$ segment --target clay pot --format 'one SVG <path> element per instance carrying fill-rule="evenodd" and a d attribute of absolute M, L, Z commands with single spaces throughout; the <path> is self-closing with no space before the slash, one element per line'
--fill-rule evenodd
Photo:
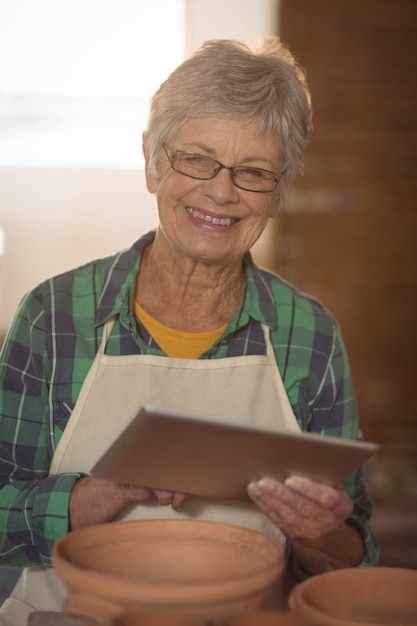
<path fill-rule="evenodd" d="M 365 624 L 369 626 L 396 626 L 400 624 L 404 626 L 417 625 L 417 570 L 385 567 L 367 567 L 342 569 L 315 576 L 297 585 L 290 594 L 289 605 L 296 616 L 312 626 L 359 626 Z"/>
<path fill-rule="evenodd" d="M 289 612 L 266 611 L 264 612 L 259 612 L 245 613 L 225 621 L 223 626 L 305 626 L 305 622 L 302 622 Z"/>
<path fill-rule="evenodd" d="M 126 613 L 121 617 L 112 622 L 111 626 L 199 626 L 203 626 L 203 622 L 192 617 L 168 612 L 152 611 L 150 612 L 132 612 Z"/>
<path fill-rule="evenodd" d="M 88 626 L 109 625 L 129 612 L 165 611 L 204 620 L 222 620 L 244 611 L 256 610 L 261 607 L 273 585 L 282 574 L 284 567 L 284 551 L 281 544 L 252 529 L 223 523 L 188 520 L 141 520 L 93 526 L 69 533 L 54 545 L 53 566 L 69 592 L 63 611 L 82 618 Z"/>
<path fill-rule="evenodd" d="M 208 623 L 204 620 L 197 620 L 189 616 L 177 615 L 170 613 L 162 613 L 158 611 L 147 613 L 132 613 L 126 614 L 121 618 L 115 622 L 112 626 L 204 626 Z M 288 612 L 269 611 L 243 613 L 229 619 L 221 620 L 221 626 L 305 626 L 305 623 L 300 621 Z M 214 623 L 210 621 L 210 626 Z"/>

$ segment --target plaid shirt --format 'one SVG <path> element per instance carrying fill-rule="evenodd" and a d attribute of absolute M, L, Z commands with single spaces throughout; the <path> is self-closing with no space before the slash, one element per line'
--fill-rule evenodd
<path fill-rule="evenodd" d="M 0 564 L 23 566 L 50 564 L 53 543 L 68 531 L 68 505 L 71 490 L 80 474 L 48 475 L 51 459 L 100 344 L 104 323 L 110 316 L 118 316 L 105 351 L 111 355 L 147 353 L 165 356 L 132 313 L 135 281 L 143 249 L 154 239 L 151 231 L 129 249 L 111 257 L 99 260 L 45 281 L 23 298 L 1 352 L 0 386 Z M 346 352 L 335 321 L 317 301 L 301 293 L 275 275 L 257 268 L 248 253 L 244 260 L 246 287 L 242 302 L 222 336 L 199 358 L 211 359 L 242 355 L 265 354 L 266 348 L 261 324 L 267 325 L 282 378 L 297 420 L 302 430 L 359 440 L 356 405 L 353 395 Z M 355 509 L 351 519 L 362 531 L 367 549 L 363 565 L 377 563 L 378 550 L 366 524 L 373 509 L 360 470 L 347 479 L 344 485 L 354 503 Z"/>

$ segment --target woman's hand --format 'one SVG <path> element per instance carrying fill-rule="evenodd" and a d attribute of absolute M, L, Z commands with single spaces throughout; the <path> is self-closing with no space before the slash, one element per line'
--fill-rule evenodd
<path fill-rule="evenodd" d="M 258 507 L 281 531 L 292 543 L 300 564 L 310 573 L 316 573 L 342 567 L 357 565 L 363 559 L 364 545 L 360 533 L 356 528 L 345 521 L 353 511 L 353 503 L 342 487 L 334 488 L 299 476 L 291 476 L 284 483 L 267 478 L 250 484 L 248 488 L 249 496 Z"/>
<path fill-rule="evenodd" d="M 174 510 L 178 511 L 183 507 L 186 495 L 169 491 L 149 489 L 107 480 L 103 480 L 88 476 L 82 478 L 77 481 L 71 493 L 69 505 L 69 530 L 75 530 L 87 526 L 108 522 L 115 518 L 127 507 L 155 497 L 160 505 L 171 505 Z"/>

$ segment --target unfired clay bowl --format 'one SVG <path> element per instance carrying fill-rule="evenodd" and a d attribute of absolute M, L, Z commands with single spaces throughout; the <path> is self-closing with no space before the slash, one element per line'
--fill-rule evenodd
<path fill-rule="evenodd" d="M 62 610 L 82 618 L 89 625 L 106 625 L 130 612 L 161 610 L 201 619 L 222 620 L 245 611 L 256 610 L 262 606 L 271 588 L 281 575 L 284 567 L 284 552 L 281 544 L 249 528 L 214 522 L 186 520 L 141 520 L 98 525 L 71 532 L 54 545 L 53 566 L 67 588 L 69 595 Z"/>
<path fill-rule="evenodd" d="M 417 626 L 417 570 L 385 567 L 366 567 L 364 568 L 350 568 L 338 570 L 315 576 L 297 585 L 290 594 L 289 605 L 296 616 L 312 626 Z"/>

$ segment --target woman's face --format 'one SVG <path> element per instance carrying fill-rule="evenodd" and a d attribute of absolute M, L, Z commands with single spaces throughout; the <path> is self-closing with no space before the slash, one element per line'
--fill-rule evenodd
<path fill-rule="evenodd" d="M 229 170 L 223 169 L 211 180 L 197 180 L 176 172 L 172 168 L 164 152 L 159 162 L 159 176 L 157 180 L 147 169 L 147 182 L 149 191 L 156 194 L 160 227 L 166 238 L 175 249 L 197 261 L 208 263 L 225 263 L 242 258 L 259 238 L 273 213 L 273 192 L 263 193 L 242 190 L 233 184 Z M 189 119 L 169 142 L 170 148 L 211 156 L 227 166 L 248 165 L 269 170 L 280 174 L 280 160 L 273 139 L 260 135 L 256 121 L 209 118 Z M 145 159 L 147 151 L 145 142 Z"/>

